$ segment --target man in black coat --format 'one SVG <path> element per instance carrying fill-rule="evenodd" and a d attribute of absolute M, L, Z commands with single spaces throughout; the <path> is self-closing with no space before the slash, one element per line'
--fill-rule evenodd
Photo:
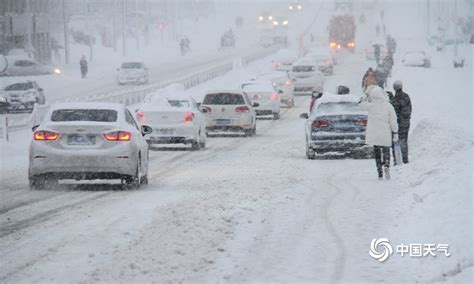
<path fill-rule="evenodd" d="M 408 155 L 408 144 L 407 144 L 409 128 L 410 128 L 410 123 L 412 108 L 411 101 L 409 95 L 402 91 L 403 86 L 401 81 L 398 80 L 394 82 L 393 87 L 395 91 L 395 96 L 390 96 L 390 100 L 393 106 L 397 116 L 397 120 L 399 128 L 398 135 L 399 133 L 399 141 L 401 148 L 402 155 L 402 159 L 405 164 L 409 162 Z"/>

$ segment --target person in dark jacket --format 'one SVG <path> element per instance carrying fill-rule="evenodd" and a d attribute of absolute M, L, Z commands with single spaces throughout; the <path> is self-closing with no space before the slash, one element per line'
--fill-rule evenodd
<path fill-rule="evenodd" d="M 385 66 L 379 65 L 374 72 L 375 78 L 377 85 L 383 89 L 386 85 L 388 75 L 389 71 L 384 67 Z"/>
<path fill-rule="evenodd" d="M 374 47 L 374 57 L 376 61 L 376 64 L 379 65 L 381 52 L 380 46 L 379 44 L 375 44 Z"/>
<path fill-rule="evenodd" d="M 397 116 L 397 120 L 399 127 L 399 131 L 398 131 L 403 163 L 405 164 L 409 162 L 408 155 L 408 134 L 409 132 L 412 109 L 411 101 L 409 95 L 402 90 L 403 85 L 401 81 L 398 80 L 394 82 L 393 87 L 395 91 L 395 95 L 391 96 L 390 100 L 395 110 Z"/>
<path fill-rule="evenodd" d="M 81 58 L 80 63 L 80 67 L 81 75 L 83 79 L 86 78 L 88 70 L 88 63 L 84 54 Z"/>

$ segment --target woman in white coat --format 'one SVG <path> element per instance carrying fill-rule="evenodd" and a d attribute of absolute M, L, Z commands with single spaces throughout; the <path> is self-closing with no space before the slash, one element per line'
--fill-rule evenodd
<path fill-rule="evenodd" d="M 367 97 L 361 100 L 360 106 L 368 112 L 368 121 L 366 130 L 365 143 L 374 146 L 374 153 L 377 169 L 379 179 L 382 179 L 384 174 L 386 179 L 390 179 L 390 173 L 389 169 L 390 161 L 390 149 L 393 142 L 398 142 L 398 130 L 397 117 L 394 108 L 390 103 L 387 95 L 383 89 L 378 86 L 370 86 L 366 89 Z"/>

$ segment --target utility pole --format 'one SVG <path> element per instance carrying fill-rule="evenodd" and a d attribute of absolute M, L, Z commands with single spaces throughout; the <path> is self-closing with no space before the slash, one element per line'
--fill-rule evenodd
<path fill-rule="evenodd" d="M 118 0 L 113 0 L 113 46 L 114 52 L 117 52 L 117 28 L 116 5 L 116 1 Z"/>
<path fill-rule="evenodd" d="M 137 51 L 138 51 L 140 46 L 139 45 L 139 36 L 138 19 L 138 0 L 135 0 L 135 29 L 136 47 Z"/>
<path fill-rule="evenodd" d="M 68 64 L 69 64 L 69 50 L 68 31 L 68 27 L 66 13 L 66 7 L 65 0 L 62 0 L 62 5 L 63 23 L 64 38 L 65 52 L 65 63 Z"/>
<path fill-rule="evenodd" d="M 123 57 L 126 57 L 127 55 L 127 44 L 125 28 L 126 16 L 126 0 L 122 0 L 122 34 L 123 52 Z"/>
<path fill-rule="evenodd" d="M 455 33 L 455 39 L 454 54 L 455 59 L 458 55 L 458 12 L 457 7 L 458 1 L 456 0 L 454 0 L 454 15 Z"/>
<path fill-rule="evenodd" d="M 30 0 L 26 0 L 26 22 L 25 20 L 26 26 L 26 30 L 25 43 L 26 51 L 29 57 L 31 57 L 31 52 L 32 54 L 31 47 L 31 24 L 32 26 L 31 19 L 31 13 Z"/>
<path fill-rule="evenodd" d="M 93 60 L 93 36 L 91 24 L 90 11 L 89 12 L 90 8 L 89 0 L 85 0 L 86 18 L 87 24 L 87 28 L 89 32 L 89 42 L 88 40 L 89 46 L 89 61 L 92 62 Z"/>

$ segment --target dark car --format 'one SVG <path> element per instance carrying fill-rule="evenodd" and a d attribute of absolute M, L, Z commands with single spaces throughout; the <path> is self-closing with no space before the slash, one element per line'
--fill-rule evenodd
<path fill-rule="evenodd" d="M 301 117 L 307 119 L 306 126 L 306 154 L 308 159 L 314 159 L 318 157 L 330 154 L 337 155 L 350 155 L 357 158 L 362 157 L 367 158 L 372 156 L 372 147 L 365 145 L 365 133 L 367 122 L 367 113 L 358 106 L 358 102 L 359 98 L 353 95 L 340 95 L 324 94 L 313 110 L 311 114 L 302 113 Z"/>

